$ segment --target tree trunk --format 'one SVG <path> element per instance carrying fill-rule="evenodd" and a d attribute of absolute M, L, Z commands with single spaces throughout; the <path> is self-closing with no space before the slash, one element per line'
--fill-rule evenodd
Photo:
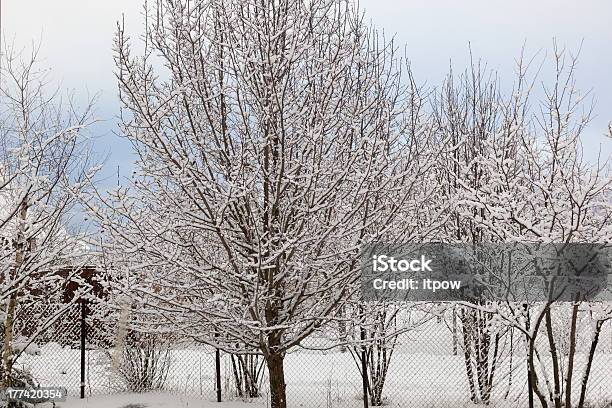
<path fill-rule="evenodd" d="M 604 321 L 601 320 L 596 322 L 595 331 L 592 339 L 588 356 L 587 365 L 582 378 L 581 387 L 580 397 L 579 399 L 578 408 L 584 408 L 585 401 L 587 389 L 587 385 L 590 374 L 595 353 L 599 340 L 599 338 Z"/>
<path fill-rule="evenodd" d="M 554 402 L 554 408 L 562 408 L 561 388 L 561 384 L 559 364 L 559 360 L 556 343 L 555 342 L 552 324 L 551 311 L 550 306 L 545 312 L 545 325 L 553 367 L 554 395 L 550 395 L 550 399 Z"/>
<path fill-rule="evenodd" d="M 538 398 L 540 402 L 542 408 L 548 408 L 548 401 L 541 390 L 539 385 L 538 378 L 535 366 L 535 360 L 534 356 L 535 348 L 535 338 L 531 338 L 529 344 L 529 351 L 527 359 L 528 368 L 529 376 L 528 380 L 530 383 L 534 392 Z"/>
<path fill-rule="evenodd" d="M 284 355 L 276 353 L 274 354 L 270 354 L 266 356 L 266 360 L 269 372 L 269 376 L 271 399 L 271 408 L 287 408 L 286 399 L 286 387 L 284 375 Z"/>
<path fill-rule="evenodd" d="M 257 355 L 253 354 L 246 356 L 246 360 L 247 364 L 244 370 L 245 374 L 244 382 L 245 384 L 245 391 L 247 395 L 251 398 L 256 398 L 260 396 L 259 389 L 259 372 L 260 368 L 259 359 Z"/>
<path fill-rule="evenodd" d="M 13 355 L 12 351 L 13 333 L 14 318 L 17 300 L 16 294 L 12 294 L 9 299 L 7 306 L 6 314 L 4 322 L 4 340 L 2 357 L 3 361 L 4 371 L 3 385 L 5 388 L 12 386 L 12 377 Z"/>
<path fill-rule="evenodd" d="M 499 348 L 500 337 L 499 333 L 496 333 L 492 358 L 491 364 L 489 369 L 488 374 L 487 382 L 485 392 L 483 395 L 483 402 L 485 405 L 489 405 L 493 388 L 493 382 L 495 377 L 495 373 L 497 365 L 497 363 Z"/>
<path fill-rule="evenodd" d="M 572 307 L 572 313 L 570 333 L 570 340 L 567 372 L 566 376 L 565 397 L 565 407 L 572 407 L 572 383 L 574 367 L 574 363 L 576 351 L 576 334 L 577 326 L 578 308 L 578 304 L 577 299 Z"/>
<path fill-rule="evenodd" d="M 471 342 L 472 335 L 471 333 L 473 329 L 472 325 L 473 320 L 469 318 L 471 311 L 462 310 L 462 328 L 464 348 L 464 358 L 470 395 L 470 400 L 475 403 L 479 402 L 476 393 L 476 389 L 473 376 L 471 351 L 472 345 L 472 340 Z"/>
<path fill-rule="evenodd" d="M 549 406 L 548 401 L 540 387 L 538 379 L 538 375 L 535 366 L 536 338 L 541 325 L 545 317 L 546 312 L 550 307 L 550 303 L 544 307 L 542 312 L 536 320 L 534 328 L 531 336 L 528 335 L 528 351 L 527 360 L 529 376 L 528 379 L 531 388 L 539 400 L 542 408 L 548 408 Z"/>
<path fill-rule="evenodd" d="M 13 340 L 13 330 L 18 293 L 14 288 L 7 304 L 5 320 L 4 321 L 4 341 L 2 353 L 2 357 L 4 372 L 3 384 L 5 388 L 12 386 L 13 352 L 12 344 Z M 28 206 L 27 199 L 24 199 L 20 206 L 20 211 L 19 215 L 20 221 L 17 232 L 16 239 L 16 249 L 14 270 L 16 276 L 24 262 L 25 252 L 26 248 L 24 243 L 25 239 L 24 230 L 28 212 Z M 33 242 L 27 243 L 31 246 Z"/>
<path fill-rule="evenodd" d="M 235 359 L 234 355 L 230 355 L 233 374 L 236 385 L 236 390 L 238 398 L 239 397 L 243 397 L 242 376 L 239 374 L 237 365 Z"/>

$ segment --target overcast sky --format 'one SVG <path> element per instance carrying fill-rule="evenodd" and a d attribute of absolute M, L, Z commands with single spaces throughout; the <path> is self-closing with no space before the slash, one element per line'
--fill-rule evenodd
<path fill-rule="evenodd" d="M 601 136 L 612 118 L 612 2 L 608 0 L 460 0 L 360 0 L 367 19 L 390 36 L 394 35 L 400 44 L 404 44 L 418 80 L 433 85 L 439 83 L 447 71 L 451 60 L 456 71 L 464 68 L 469 58 L 468 46 L 470 42 L 474 56 L 485 59 L 490 68 L 498 70 L 502 79 L 512 80 L 513 64 L 525 42 L 531 56 L 539 50 L 550 52 L 553 38 L 571 50 L 577 50 L 583 40 L 578 79 L 582 90 L 592 90 L 597 102 L 595 116 L 585 142 L 589 155 L 594 153 L 602 141 Z M 2 4 L 2 22 L 3 40 L 12 40 L 21 46 L 42 41 L 41 55 L 45 65 L 53 69 L 53 78 L 82 95 L 99 93 L 97 116 L 104 121 L 94 129 L 99 134 L 96 149 L 110 153 L 106 173 L 121 165 L 124 175 L 129 167 L 129 147 L 112 134 L 118 107 L 111 49 L 116 22 L 124 14 L 128 32 L 136 33 L 140 30 L 142 0 L 0 0 Z M 604 146 L 604 154 L 612 154 L 611 142 Z"/>

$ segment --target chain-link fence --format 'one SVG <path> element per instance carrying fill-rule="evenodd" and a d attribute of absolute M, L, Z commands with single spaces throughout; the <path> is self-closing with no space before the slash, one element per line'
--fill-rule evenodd
<path fill-rule="evenodd" d="M 69 395 L 78 396 L 83 392 L 87 396 L 123 392 L 169 391 L 191 395 L 200 395 L 212 400 L 216 398 L 217 391 L 215 362 L 217 353 L 215 349 L 189 341 L 172 339 L 162 335 L 131 332 L 122 334 L 118 333 L 117 322 L 108 319 L 100 319 L 99 314 L 90 313 L 89 307 L 78 304 L 53 309 L 48 308 L 26 309 L 16 321 L 15 331 L 24 334 L 23 339 L 34 336 L 25 328 L 32 327 L 41 320 L 41 316 L 49 316 L 56 312 L 57 318 L 42 331 L 35 336 L 18 358 L 16 368 L 30 372 L 38 383 L 45 386 L 58 386 L 66 388 Z"/>
<path fill-rule="evenodd" d="M 574 407 L 612 407 L 612 324 L 600 331 L 595 354 L 589 357 L 593 343 L 594 323 L 587 312 L 581 312 L 577 320 L 575 350 L 571 350 L 568 341 L 570 335 L 566 331 L 569 321 L 561 320 L 568 310 L 557 310 L 552 319 L 558 323 L 550 340 L 544 323 L 533 347 L 537 386 L 544 394 L 546 405 L 541 401 L 533 387 L 529 387 L 528 374 L 529 343 L 524 332 L 518 328 L 495 328 L 495 317 L 489 317 L 489 322 L 476 321 L 470 309 L 450 307 L 440 313 L 411 316 L 414 323 L 393 336 L 396 327 L 387 327 L 387 333 L 372 325 L 364 331 L 364 348 L 355 341 L 353 346 L 337 347 L 324 351 L 311 350 L 325 347 L 325 340 L 310 339 L 309 350 L 300 350 L 286 356 L 288 400 L 297 402 L 295 406 L 322 407 L 354 407 L 371 406 L 406 407 L 468 407 L 481 406 L 504 407 L 530 407 L 530 395 L 535 407 L 546 406 L 555 407 L 555 382 L 559 383 L 556 393 L 560 396 L 560 406 L 565 407 L 564 399 L 567 394 L 568 373 L 573 372 L 570 397 Z M 591 361 L 584 400 L 579 406 L 585 371 Z M 550 354 L 551 345 L 549 341 L 553 342 L 557 355 L 555 364 Z M 364 385 L 362 375 L 364 371 L 366 380 Z"/>
<path fill-rule="evenodd" d="M 531 406 L 566 407 L 567 397 L 573 407 L 598 408 L 612 407 L 612 323 L 598 318 L 589 307 L 572 308 L 571 304 L 556 305 L 550 313 L 540 316 L 534 308 L 526 326 L 504 324 L 496 315 L 477 309 L 448 304 L 425 308 L 409 308 L 390 313 L 388 308 L 356 323 L 349 319 L 308 338 L 286 355 L 284 365 L 288 406 L 312 408 L 381 406 L 396 407 L 470 407 L 479 405 L 497 407 L 527 407 Z M 76 305 L 22 309 L 14 328 L 24 338 L 36 334 L 36 339 L 19 355 L 17 369 L 28 371 L 43 386 L 64 386 L 71 395 L 103 395 L 112 393 L 162 391 L 200 397 L 209 401 L 245 400 L 258 401 L 265 406 L 270 394 L 264 358 L 256 353 L 229 354 L 190 340 L 177 338 L 167 334 L 119 333 L 117 322 L 101 321 L 99 316 Z M 37 333 L 32 333 L 41 316 L 54 314 L 58 317 Z M 532 362 L 533 378 L 530 386 L 528 361 Z"/>

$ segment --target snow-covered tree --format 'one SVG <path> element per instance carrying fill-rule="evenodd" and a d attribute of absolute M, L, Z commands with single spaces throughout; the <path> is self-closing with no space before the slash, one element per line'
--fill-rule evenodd
<path fill-rule="evenodd" d="M 485 244 L 504 242 L 487 223 L 489 216 L 472 199 L 471 192 L 489 185 L 492 176 L 483 165 L 496 157 L 497 149 L 502 147 L 506 162 L 515 162 L 516 150 L 512 148 L 517 142 L 514 131 L 513 123 L 521 120 L 523 114 L 520 110 L 522 99 L 506 98 L 502 91 L 502 85 L 495 74 L 489 71 L 479 62 L 474 62 L 458 77 L 451 71 L 442 85 L 432 96 L 433 116 L 433 128 L 440 138 L 449 138 L 452 149 L 448 149 L 437 163 L 437 172 L 442 200 L 453 203 L 448 218 L 439 235 L 440 240 L 457 244 L 467 244 L 464 248 L 476 248 Z M 503 333 L 490 328 L 496 314 L 472 308 L 459 307 L 456 313 L 470 398 L 472 402 L 486 404 L 490 402 L 500 351 L 499 344 Z M 474 296 L 470 301 L 477 306 L 486 302 L 482 297 Z"/>
<path fill-rule="evenodd" d="M 461 213 L 464 218 L 501 242 L 515 242 L 541 244 L 555 243 L 563 251 L 563 244 L 588 243 L 603 251 L 608 250 L 612 234 L 612 179 L 608 160 L 601 158 L 595 161 L 586 160 L 582 153 L 582 141 L 592 108 L 576 86 L 575 75 L 577 59 L 555 45 L 553 56 L 554 80 L 552 86 L 543 86 L 543 96 L 536 109 L 531 108 L 529 102 L 535 80 L 527 82 L 526 67 L 519 63 L 518 87 L 512 94 L 511 110 L 506 110 L 507 126 L 493 138 L 485 143 L 481 154 L 474 157 L 464 171 L 478 171 L 483 176 L 480 184 L 470 184 L 458 173 L 464 204 Z M 524 333 L 528 344 L 528 363 L 533 389 L 543 407 L 572 407 L 577 398 L 572 384 L 577 376 L 581 375 L 579 406 L 584 406 L 589 370 L 583 372 L 576 367 L 578 324 L 581 316 L 596 307 L 593 342 L 595 348 L 603 323 L 609 320 L 600 304 L 588 302 L 583 298 L 573 298 L 570 307 L 555 304 L 555 296 L 548 296 L 549 301 L 528 303 L 509 298 L 497 303 L 474 309 L 474 313 L 490 313 L 505 321 L 507 325 Z M 564 316 L 568 326 L 555 321 L 555 309 L 558 316 Z M 559 351 L 560 342 L 568 345 L 566 354 Z M 594 356 L 594 349 L 589 352 L 589 368 Z M 547 338 L 540 342 L 541 335 Z"/>
<path fill-rule="evenodd" d="M 60 316 L 67 306 L 60 307 L 63 281 L 77 279 L 79 266 L 87 262 L 87 247 L 79 236 L 70 232 L 71 219 L 76 215 L 77 196 L 89 187 L 91 175 L 88 150 L 83 130 L 91 120 L 91 103 L 80 113 L 76 108 L 72 98 L 62 100 L 57 91 L 50 87 L 46 72 L 36 64 L 37 50 L 24 57 L 9 46 L 2 55 L 0 93 L 0 293 L 3 327 L 2 368 L 3 386 L 10 386 L 13 373 L 13 365 L 20 353 L 27 349 L 39 333 Z M 32 314 L 37 312 L 36 307 L 54 300 L 59 304 L 57 310 L 50 314 L 41 314 L 20 344 L 16 344 L 15 330 L 17 311 L 26 307 Z M 57 272 L 61 269 L 68 271 L 68 276 L 61 277 Z"/>
<path fill-rule="evenodd" d="M 333 0 L 291 1 L 159 1 L 148 9 L 142 56 L 135 56 L 121 26 L 116 39 L 117 76 L 124 109 L 122 130 L 140 156 L 131 187 L 119 190 L 92 207 L 102 225 L 112 269 L 123 274 L 120 280 L 133 295 L 133 310 L 145 314 L 144 324 L 169 324 L 173 329 L 229 350 L 235 345 L 262 352 L 269 372 L 272 408 L 286 408 L 283 355 L 336 314 L 358 288 L 360 246 L 383 236 L 398 219 L 407 222 L 392 238 L 400 239 L 425 220 L 405 220 L 399 216 L 427 200 L 426 174 L 433 162 L 431 137 L 414 112 L 411 88 L 403 78 L 405 67 L 392 44 L 363 23 L 359 10 L 349 2 Z"/>

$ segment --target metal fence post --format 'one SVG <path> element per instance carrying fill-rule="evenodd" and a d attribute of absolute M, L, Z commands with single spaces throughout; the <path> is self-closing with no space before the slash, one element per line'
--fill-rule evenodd
<path fill-rule="evenodd" d="M 86 322 L 86 301 L 81 298 L 80 303 L 81 318 L 80 321 L 80 398 L 83 399 L 85 398 L 85 379 L 86 351 L 85 353 L 87 331 Z"/>
<path fill-rule="evenodd" d="M 533 379 L 529 360 L 529 356 L 527 356 L 527 368 L 528 394 L 528 398 L 529 408 L 534 408 L 534 402 Z M 526 331 L 529 332 L 530 328 L 530 323 L 529 308 L 526 302 L 523 306 L 526 313 Z M 530 339 L 528 334 L 526 340 L 529 348 Z"/>
<path fill-rule="evenodd" d="M 220 349 L 216 347 L 215 355 L 216 377 L 216 386 L 217 402 L 221 402 L 222 401 L 221 390 L 221 368 Z"/>
<path fill-rule="evenodd" d="M 365 328 L 360 326 L 360 338 L 362 342 L 361 351 L 362 384 L 363 388 L 363 402 L 364 408 L 369 408 L 368 393 L 368 386 L 367 361 L 365 341 L 366 337 Z"/>
<path fill-rule="evenodd" d="M 452 344 L 453 356 L 457 356 L 458 352 L 458 348 L 457 327 L 457 321 L 456 304 L 453 305 L 452 314 Z"/>

